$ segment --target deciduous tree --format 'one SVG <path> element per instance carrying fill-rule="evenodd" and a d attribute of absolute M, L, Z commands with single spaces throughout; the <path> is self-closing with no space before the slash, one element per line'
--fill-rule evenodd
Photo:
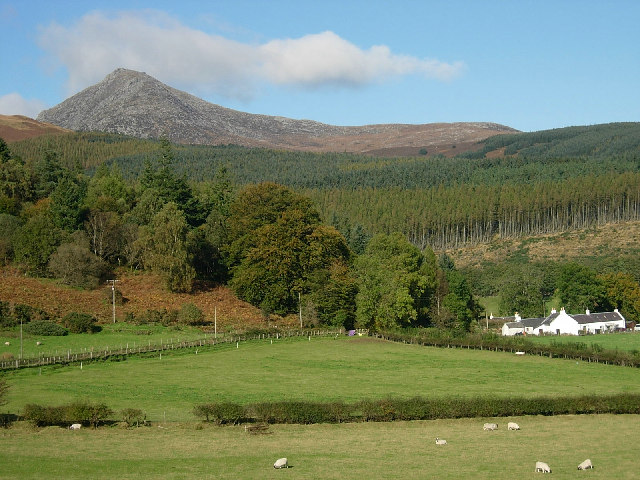
<path fill-rule="evenodd" d="M 137 241 L 141 250 L 144 265 L 163 274 L 165 278 L 168 289 L 174 292 L 190 292 L 193 287 L 193 281 L 195 277 L 195 271 L 191 265 L 187 248 L 187 237 L 188 227 L 184 213 L 172 202 L 168 202 L 159 213 L 155 215 L 150 225 L 142 228 L 142 232 Z"/>
<path fill-rule="evenodd" d="M 609 303 L 620 311 L 626 320 L 640 323 L 640 286 L 631 274 L 615 273 L 609 273 L 598 277 L 603 283 Z"/>
<path fill-rule="evenodd" d="M 601 311 L 608 307 L 605 288 L 601 280 L 597 278 L 596 272 L 588 267 L 575 263 L 568 263 L 561 268 L 558 284 L 558 292 L 561 300 L 567 312 L 572 313 L 584 312 L 587 309 L 594 311 Z"/>
<path fill-rule="evenodd" d="M 403 235 L 397 233 L 389 235 L 379 234 L 371 239 L 363 255 L 359 256 L 356 261 L 356 274 L 358 281 L 358 293 L 356 299 L 357 310 L 356 314 L 357 326 L 376 329 L 425 324 L 428 322 L 428 309 L 436 284 L 436 259 L 432 251 L 428 250 L 424 253 L 409 243 Z"/>

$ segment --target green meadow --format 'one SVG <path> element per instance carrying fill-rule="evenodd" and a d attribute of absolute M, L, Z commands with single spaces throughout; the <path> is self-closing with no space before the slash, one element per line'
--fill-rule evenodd
<path fill-rule="evenodd" d="M 69 334 L 65 336 L 37 336 L 23 333 L 22 348 L 24 357 L 43 357 L 64 355 L 68 352 L 77 353 L 88 351 L 112 350 L 126 347 L 133 348 L 140 346 L 184 341 L 204 338 L 205 334 L 199 328 L 186 326 L 174 327 L 165 327 L 157 324 L 141 325 L 136 325 L 125 323 L 101 325 L 102 331 L 92 334 Z M 10 353 L 15 358 L 19 358 L 20 352 L 20 339 L 19 326 L 9 331 L 0 331 L 0 353 Z M 10 345 L 4 345 L 8 341 Z M 41 345 L 36 344 L 40 341 Z"/>
<path fill-rule="evenodd" d="M 321 479 L 325 480 L 400 479 L 461 479 L 521 480 L 541 478 L 534 470 L 536 460 L 548 462 L 554 479 L 638 479 L 636 439 L 640 426 L 640 415 L 587 415 L 581 416 L 499 418 L 499 429 L 491 433 L 482 430 L 483 419 L 440 420 L 407 422 L 304 425 L 273 425 L 265 435 L 249 435 L 242 426 L 226 427 L 201 426 L 197 424 L 171 424 L 133 429 L 110 427 L 72 431 L 56 427 L 35 430 L 24 423 L 0 432 L 0 477 L 8 479 L 173 479 Z M 272 465 L 279 457 L 287 457 L 292 468 L 274 471 Z M 576 466 L 589 457 L 596 469 L 579 473 Z M 521 431 L 507 431 L 506 421 L 517 421 L 521 427 Z M 448 440 L 446 446 L 435 446 L 435 436 Z"/>
<path fill-rule="evenodd" d="M 178 350 L 143 358 L 133 356 L 123 361 L 106 361 L 60 366 L 24 369 L 6 373 L 10 388 L 7 405 L 1 410 L 19 414 L 27 403 L 59 406 L 79 399 L 105 403 L 117 412 L 125 408 L 141 408 L 151 421 L 196 422 L 192 412 L 194 404 L 227 401 L 242 404 L 264 401 L 291 400 L 355 402 L 367 398 L 430 396 L 438 398 L 487 396 L 502 397 L 568 396 L 590 394 L 640 393 L 640 369 L 498 352 L 427 347 L 388 342 L 364 337 L 294 338 L 241 342 L 237 344 L 222 344 L 207 348 Z"/>
<path fill-rule="evenodd" d="M 595 344 L 600 346 L 603 350 L 636 351 L 640 351 L 640 332 L 630 332 L 626 333 L 604 334 L 595 335 L 575 336 L 527 336 L 527 339 L 542 344 L 575 344 L 577 343 L 591 346 Z"/>

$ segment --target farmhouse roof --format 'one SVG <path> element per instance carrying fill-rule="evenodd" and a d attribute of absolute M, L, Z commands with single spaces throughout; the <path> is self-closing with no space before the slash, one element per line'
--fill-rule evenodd
<path fill-rule="evenodd" d="M 522 319 L 520 322 L 523 326 L 531 328 L 536 328 L 543 324 L 545 320 L 545 318 L 525 318 L 527 319 Z"/>
<path fill-rule="evenodd" d="M 506 325 L 509 328 L 523 328 L 523 326 L 521 322 L 507 322 Z"/>
<path fill-rule="evenodd" d="M 593 313 L 583 314 L 579 314 L 569 315 L 579 324 L 585 324 L 601 322 L 609 322 L 621 320 L 623 318 L 618 311 L 612 312 Z"/>

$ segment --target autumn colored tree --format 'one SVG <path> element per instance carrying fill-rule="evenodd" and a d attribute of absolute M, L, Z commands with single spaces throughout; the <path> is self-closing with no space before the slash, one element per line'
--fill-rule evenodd
<path fill-rule="evenodd" d="M 631 274 L 617 273 L 609 273 L 598 277 L 603 283 L 609 303 L 620 311 L 626 320 L 640 323 L 640 286 Z"/>
<path fill-rule="evenodd" d="M 232 269 L 230 285 L 239 297 L 261 308 L 266 312 L 283 313 L 297 311 L 300 297 L 319 287 L 311 278 L 317 278 L 318 272 L 330 269 L 334 262 L 348 263 L 350 253 L 343 236 L 334 228 L 321 225 L 318 213 L 307 198 L 277 184 L 266 183 L 247 187 L 240 192 L 232 205 L 228 224 L 231 242 L 227 249 Z M 327 316 L 336 311 L 336 305 L 325 311 Z"/>
<path fill-rule="evenodd" d="M 335 260 L 346 262 L 349 256 L 348 248 L 344 239 L 334 228 L 307 222 L 307 214 L 295 209 L 284 212 L 274 223 L 265 225 L 256 230 L 254 243 L 240 263 L 233 271 L 233 277 L 230 284 L 239 297 L 268 311 L 282 314 L 298 310 L 299 295 L 308 291 L 310 276 L 319 270 L 328 269 Z"/>

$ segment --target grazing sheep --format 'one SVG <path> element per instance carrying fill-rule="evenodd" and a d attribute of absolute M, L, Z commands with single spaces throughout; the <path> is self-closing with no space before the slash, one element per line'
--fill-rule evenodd
<path fill-rule="evenodd" d="M 6 346 L 9 346 L 10 344 L 9 340 L 8 342 L 7 340 L 5 343 Z"/>
<path fill-rule="evenodd" d="M 436 445 L 447 445 L 447 441 L 443 439 L 439 439 L 437 436 L 435 440 Z"/>
<path fill-rule="evenodd" d="M 499 426 L 495 423 L 485 423 L 483 427 L 483 430 L 488 431 L 493 431 L 497 429 L 498 427 Z"/>
<path fill-rule="evenodd" d="M 551 470 L 548 464 L 544 462 L 537 461 L 536 463 L 536 467 L 535 471 L 538 472 L 547 473 L 551 473 Z"/>
<path fill-rule="evenodd" d="M 285 468 L 289 468 L 287 458 L 280 458 L 273 464 L 274 468 L 278 469 Z"/>
<path fill-rule="evenodd" d="M 577 468 L 579 470 L 593 469 L 593 466 L 590 459 L 586 459 L 586 460 L 579 464 Z"/>
<path fill-rule="evenodd" d="M 81 429 L 81 424 L 77 423 L 73 423 L 69 428 L 71 430 L 77 430 Z"/>
<path fill-rule="evenodd" d="M 514 422 L 509 422 L 508 425 L 508 430 L 520 430 L 520 428 L 518 424 Z"/>
<path fill-rule="evenodd" d="M 41 341 L 37 341 L 36 344 L 38 346 L 42 345 L 42 342 Z"/>

